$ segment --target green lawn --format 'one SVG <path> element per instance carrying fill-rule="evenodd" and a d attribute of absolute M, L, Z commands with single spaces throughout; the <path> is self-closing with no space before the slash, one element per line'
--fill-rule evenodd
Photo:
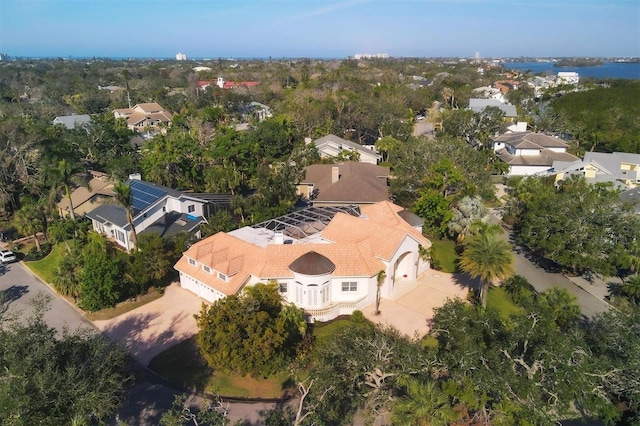
<path fill-rule="evenodd" d="M 64 243 L 59 243 L 53 246 L 51 253 L 41 260 L 26 262 L 24 264 L 43 280 L 48 283 L 53 283 L 55 276 L 55 270 L 60 260 L 66 252 L 66 247 Z"/>
<path fill-rule="evenodd" d="M 435 269 L 439 269 L 443 272 L 451 273 L 458 272 L 457 265 L 459 257 L 455 249 L 455 242 L 447 240 L 442 240 L 432 239 L 432 262 Z"/>
<path fill-rule="evenodd" d="M 289 374 L 285 371 L 265 379 L 214 372 L 208 365 L 200 353 L 195 336 L 182 342 L 153 358 L 149 365 L 149 368 L 171 381 L 190 389 L 194 388 L 198 391 L 203 391 L 229 397 L 264 398 L 282 398 L 289 389 L 290 381 Z"/>
<path fill-rule="evenodd" d="M 339 319 L 325 324 L 321 323 L 315 323 L 313 326 L 313 334 L 317 342 L 325 340 L 336 333 L 337 331 L 351 323 L 351 320 L 347 319 Z"/>
<path fill-rule="evenodd" d="M 514 304 L 510 297 L 502 287 L 491 287 L 488 294 L 487 305 L 488 308 L 493 308 L 499 311 L 500 314 L 503 319 L 507 319 L 511 314 L 520 312 L 524 309 Z"/>

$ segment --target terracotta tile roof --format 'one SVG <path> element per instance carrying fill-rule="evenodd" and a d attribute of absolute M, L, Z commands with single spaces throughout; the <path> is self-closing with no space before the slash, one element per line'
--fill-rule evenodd
<path fill-rule="evenodd" d="M 431 242 L 409 223 L 398 214 L 405 209 L 389 201 L 385 201 L 369 206 L 364 206 L 361 208 L 362 214 L 368 217 L 373 222 L 405 232 L 413 236 L 420 244 L 426 248 L 431 247 Z"/>
<path fill-rule="evenodd" d="M 191 246 L 175 266 L 176 269 L 206 284 L 227 295 L 235 294 L 242 286 L 252 273 L 256 272 L 265 260 L 265 251 L 259 247 L 227 234 L 221 232 Z M 211 274 L 203 270 L 201 266 L 193 266 L 188 263 L 188 256 L 213 269 Z M 216 270 L 228 276 L 226 283 L 217 277 Z"/>

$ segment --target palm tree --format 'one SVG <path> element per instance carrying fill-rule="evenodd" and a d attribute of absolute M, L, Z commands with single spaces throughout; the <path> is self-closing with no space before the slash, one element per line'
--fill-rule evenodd
<path fill-rule="evenodd" d="M 466 246 L 460 261 L 461 269 L 473 278 L 480 278 L 481 282 L 481 288 L 480 297 L 483 307 L 486 307 L 488 290 L 493 281 L 503 279 L 513 275 L 514 271 L 513 264 L 513 255 L 509 244 L 504 240 L 500 239 L 497 235 L 490 233 L 482 233 L 468 239 Z"/>
<path fill-rule="evenodd" d="M 75 303 L 80 295 L 80 283 L 78 277 L 79 265 L 77 256 L 74 254 L 70 254 L 61 259 L 59 266 L 56 269 L 56 275 L 53 284 L 56 290 L 60 293 L 67 296 L 73 297 Z"/>
<path fill-rule="evenodd" d="M 42 206 L 35 203 L 27 204 L 17 211 L 14 217 L 13 223 L 17 230 L 22 234 L 26 236 L 32 236 L 38 252 L 41 252 L 40 243 L 37 237 L 37 232 L 44 232 L 46 229 L 46 218 Z"/>
<path fill-rule="evenodd" d="M 624 284 L 621 289 L 622 293 L 627 296 L 631 299 L 637 302 L 640 302 L 640 274 L 636 274 L 629 278 Z"/>
<path fill-rule="evenodd" d="M 376 293 L 376 302 L 375 315 L 379 315 L 380 313 L 379 307 L 380 303 L 380 289 L 382 284 L 386 277 L 386 272 L 383 270 L 381 270 L 377 273 L 376 278 L 377 282 Z"/>
<path fill-rule="evenodd" d="M 115 195 L 115 199 L 118 204 L 125 209 L 129 225 L 131 228 L 130 240 L 134 247 L 136 247 L 137 239 L 137 235 L 134 224 L 133 217 L 133 208 L 131 196 L 131 188 L 129 184 L 120 182 L 114 184 L 113 190 Z"/>
<path fill-rule="evenodd" d="M 54 180 L 51 194 L 52 202 L 56 201 L 59 194 L 60 190 L 64 190 L 64 197 L 68 200 L 69 206 L 69 211 L 71 219 L 75 221 L 76 218 L 73 203 L 71 197 L 71 186 L 75 184 L 81 184 L 88 187 L 85 171 L 79 167 L 77 163 L 70 162 L 66 159 L 63 159 L 58 162 L 57 168 L 50 170 Z"/>
<path fill-rule="evenodd" d="M 451 424 L 457 417 L 451 406 L 448 396 L 438 387 L 437 383 L 432 381 L 424 382 L 414 378 L 410 378 L 406 380 L 406 395 L 400 398 L 393 408 L 393 412 L 392 423 L 397 425 L 416 426 L 428 425 L 435 426 L 446 426 Z"/>

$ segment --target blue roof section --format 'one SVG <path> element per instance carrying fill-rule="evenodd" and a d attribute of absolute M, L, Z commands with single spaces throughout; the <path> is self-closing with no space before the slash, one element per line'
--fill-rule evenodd
<path fill-rule="evenodd" d="M 168 194 L 167 187 L 166 189 L 149 183 L 137 180 L 130 180 L 129 183 L 131 190 L 131 201 L 134 216 L 135 216 Z"/>

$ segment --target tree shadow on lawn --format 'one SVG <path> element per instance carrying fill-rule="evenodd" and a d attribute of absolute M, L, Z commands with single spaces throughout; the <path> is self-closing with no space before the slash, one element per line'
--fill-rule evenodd
<path fill-rule="evenodd" d="M 99 327 L 104 333 L 125 346 L 136 360 L 145 366 L 158 354 L 179 343 L 190 336 L 183 333 L 177 334 L 178 324 L 186 319 L 189 315 L 183 312 L 174 315 L 168 324 L 160 319 L 162 314 L 157 312 L 128 315 L 124 318 L 120 318 L 105 326 Z"/>
<path fill-rule="evenodd" d="M 192 389 L 198 392 L 204 392 L 209 380 L 213 375 L 213 371 L 201 354 L 197 342 L 196 336 L 192 336 L 180 342 L 155 356 L 149 363 L 149 369 L 179 386 Z"/>

